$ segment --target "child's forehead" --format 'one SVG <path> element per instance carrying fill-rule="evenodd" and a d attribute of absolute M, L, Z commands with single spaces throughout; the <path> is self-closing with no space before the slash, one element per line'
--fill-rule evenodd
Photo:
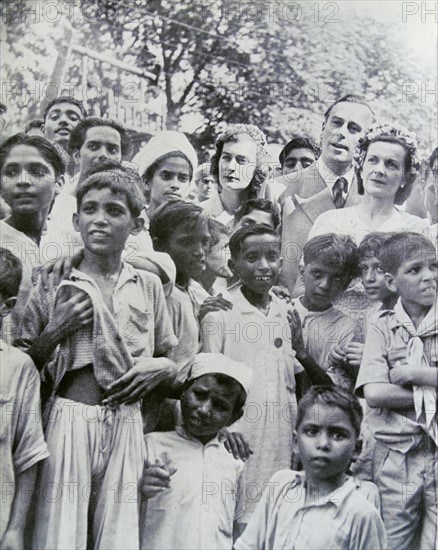
<path fill-rule="evenodd" d="M 83 197 L 83 202 L 87 201 L 106 202 L 123 202 L 127 208 L 128 205 L 127 195 L 121 191 L 112 190 L 108 185 L 107 187 L 97 188 L 99 187 L 92 187 L 86 191 Z"/>
<path fill-rule="evenodd" d="M 210 373 L 208 374 L 202 375 L 197 378 L 193 381 L 189 387 L 189 389 L 203 389 L 212 393 L 217 397 L 223 398 L 230 401 L 234 401 L 235 397 L 235 393 L 231 391 L 230 385 L 218 381 L 214 373 Z"/>
<path fill-rule="evenodd" d="M 313 260 L 305 264 L 305 268 L 312 270 L 326 271 L 332 274 L 337 273 L 341 274 L 345 274 L 345 269 L 337 262 L 336 264 L 334 260 L 328 261 L 330 260 L 319 259 L 321 260 Z"/>
<path fill-rule="evenodd" d="M 367 264 L 380 264 L 380 260 L 378 256 L 373 252 L 372 253 L 371 251 L 364 254 L 360 257 L 359 262 L 360 265 Z"/>
<path fill-rule="evenodd" d="M 400 265 L 397 271 L 402 270 L 407 267 L 411 264 L 416 263 L 423 264 L 431 262 L 436 261 L 437 256 L 432 244 L 431 247 L 421 247 L 415 250 L 407 251 L 403 256 L 401 260 Z"/>
<path fill-rule="evenodd" d="M 337 405 L 324 403 L 325 402 L 317 401 L 308 407 L 307 407 L 303 415 L 301 424 L 310 424 L 328 427 L 332 426 L 347 425 L 353 429 L 353 425 L 350 417 L 346 411 Z"/>
<path fill-rule="evenodd" d="M 241 244 L 241 250 L 245 250 L 251 248 L 280 248 L 280 236 L 274 235 L 267 233 L 261 233 L 263 234 L 251 235 L 245 237 Z"/>

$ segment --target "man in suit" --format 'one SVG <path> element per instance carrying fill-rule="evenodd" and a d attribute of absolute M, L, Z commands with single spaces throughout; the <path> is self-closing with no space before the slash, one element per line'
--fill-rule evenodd
<path fill-rule="evenodd" d="M 339 99 L 329 107 L 324 116 L 321 138 L 321 156 L 315 163 L 303 170 L 283 176 L 276 181 L 285 185 L 286 189 L 281 199 L 283 209 L 282 232 L 282 241 L 284 262 L 280 282 L 292 292 L 296 284 L 301 253 L 311 228 L 318 215 L 327 210 L 356 204 L 360 201 L 352 163 L 352 158 L 357 142 L 374 120 L 374 114 L 363 98 L 355 95 L 346 95 Z"/>

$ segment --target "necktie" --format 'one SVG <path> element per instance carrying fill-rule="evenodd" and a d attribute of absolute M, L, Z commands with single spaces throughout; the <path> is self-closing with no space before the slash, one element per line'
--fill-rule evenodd
<path fill-rule="evenodd" d="M 348 191 L 348 181 L 343 177 L 339 177 L 336 181 L 333 187 L 332 192 L 333 200 L 336 208 L 343 208 L 345 202 L 344 193 L 346 194 Z"/>

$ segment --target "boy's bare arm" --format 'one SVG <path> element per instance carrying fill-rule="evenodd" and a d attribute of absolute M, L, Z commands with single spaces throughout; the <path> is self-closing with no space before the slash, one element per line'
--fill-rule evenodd
<path fill-rule="evenodd" d="M 438 389 L 438 369 L 434 368 L 414 367 L 407 365 L 401 365 L 391 369 L 390 374 L 391 382 L 400 386 L 423 385 L 431 386 Z"/>
<path fill-rule="evenodd" d="M 48 323 L 41 334 L 37 337 L 27 352 L 33 360 L 38 369 L 42 368 L 58 344 L 80 328 L 92 322 L 93 318 L 93 307 L 90 299 L 84 292 L 80 291 L 69 297 L 68 292 L 59 292 L 53 313 Z"/>
<path fill-rule="evenodd" d="M 15 483 L 15 493 L 11 511 L 10 519 L 5 533 L 2 539 L 2 550 L 15 550 L 18 548 L 23 548 L 24 542 L 23 538 L 27 514 L 31 500 L 32 494 L 34 490 L 37 470 L 36 464 L 16 476 Z"/>
<path fill-rule="evenodd" d="M 404 388 L 398 385 L 390 383 L 369 383 L 364 385 L 364 395 L 368 405 L 373 408 L 384 408 L 397 410 L 408 409 L 412 409 L 414 406 L 414 399 L 412 390 Z"/>

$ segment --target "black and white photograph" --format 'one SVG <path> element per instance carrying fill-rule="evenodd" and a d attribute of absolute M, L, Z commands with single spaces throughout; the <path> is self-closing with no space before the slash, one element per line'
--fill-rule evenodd
<path fill-rule="evenodd" d="M 434 0 L 1 0 L 0 5 L 0 549 L 9 550 L 438 550 L 438 2 Z"/>

